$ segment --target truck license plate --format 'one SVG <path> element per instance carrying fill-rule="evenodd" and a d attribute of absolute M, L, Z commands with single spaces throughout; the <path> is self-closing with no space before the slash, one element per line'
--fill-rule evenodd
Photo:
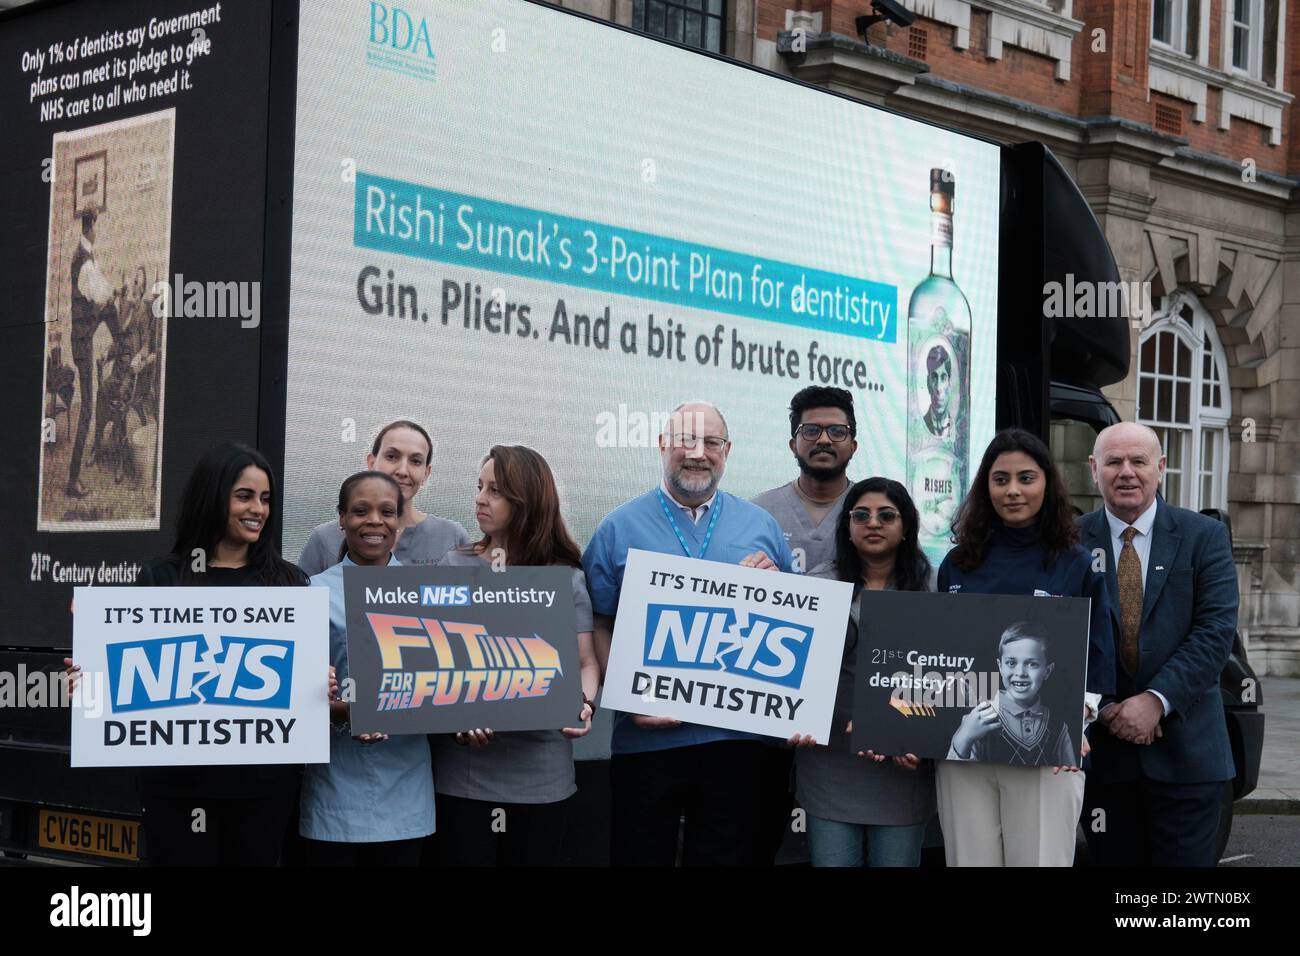
<path fill-rule="evenodd" d="M 39 843 L 40 847 L 81 854 L 87 854 L 125 861 L 139 861 L 139 821 L 85 815 L 76 812 L 41 809 L 39 819 Z"/>

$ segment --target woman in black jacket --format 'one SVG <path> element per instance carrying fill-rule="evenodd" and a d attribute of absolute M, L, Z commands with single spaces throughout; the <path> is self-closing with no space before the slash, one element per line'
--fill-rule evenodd
<path fill-rule="evenodd" d="M 151 865 L 277 865 L 302 778 L 299 765 L 267 765 L 150 767 L 141 769 L 145 862 Z M 260 452 L 243 444 L 224 444 L 209 451 L 197 464 L 184 490 L 175 540 L 170 554 L 145 564 L 135 582 L 138 586 L 169 587 L 308 586 L 307 577 L 278 553 L 279 501 L 273 470 Z M 73 682 L 81 668 L 65 659 Z"/>
<path fill-rule="evenodd" d="M 956 544 L 939 567 L 937 589 L 941 593 L 1084 597 L 1092 599 L 1085 701 L 1071 702 L 1071 714 L 1051 714 L 1036 696 L 1051 671 L 1047 637 L 1012 626 L 1003 633 L 998 654 L 1003 680 L 1014 674 L 1003 691 L 969 711 L 954 737 L 948 758 L 937 767 L 938 804 L 949 866 L 1070 866 L 1073 860 L 1076 828 L 1082 806 L 1084 777 L 1077 766 L 1057 763 L 1073 745 L 1052 747 L 1064 716 L 1072 726 L 1095 719 L 1101 695 L 1114 694 L 1114 658 L 1109 601 L 1103 575 L 1092 569 L 1092 555 L 1081 547 L 1068 493 L 1046 445 L 1032 433 L 1011 428 L 996 435 L 988 446 L 953 528 Z M 1052 762 L 1041 766 L 1037 753 L 1049 754 Z"/>

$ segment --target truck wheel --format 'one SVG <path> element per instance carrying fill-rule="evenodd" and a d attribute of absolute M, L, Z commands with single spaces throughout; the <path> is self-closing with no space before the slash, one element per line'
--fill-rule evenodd
<path fill-rule="evenodd" d="M 1234 783 L 1231 779 L 1223 783 L 1220 800 L 1220 813 L 1218 827 L 1216 835 L 1216 862 L 1223 858 L 1230 835 L 1232 826 L 1234 805 Z"/>

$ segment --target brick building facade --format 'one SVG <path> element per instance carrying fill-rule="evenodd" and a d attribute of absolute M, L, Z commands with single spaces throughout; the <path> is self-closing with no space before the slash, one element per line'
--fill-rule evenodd
<path fill-rule="evenodd" d="M 1169 461 L 1164 496 L 1189 508 L 1226 508 L 1232 520 L 1242 598 L 1240 629 L 1259 673 L 1300 675 L 1300 134 L 1300 0 L 897 0 L 916 17 L 907 28 L 881 21 L 859 36 L 854 20 L 872 12 L 870 0 L 565 0 L 563 5 L 1000 142 L 1041 141 L 1052 149 L 1086 196 L 1114 252 L 1123 280 L 1149 283 L 1155 313 L 1135 325 L 1130 376 L 1105 391 L 1122 418 L 1150 423 L 1162 436 Z M 1067 458 L 1074 490 L 1089 493 L 1079 462 L 1089 452 L 1092 436 L 1055 424 L 1054 449 Z"/>

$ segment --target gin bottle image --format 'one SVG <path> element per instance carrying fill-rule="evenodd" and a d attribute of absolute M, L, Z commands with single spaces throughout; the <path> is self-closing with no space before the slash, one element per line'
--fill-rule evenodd
<path fill-rule="evenodd" d="M 909 490 L 920 516 L 920 545 L 932 559 L 941 558 L 950 546 L 950 527 L 968 484 L 971 329 L 971 312 L 967 299 L 952 278 L 954 187 L 953 174 L 939 167 L 930 170 L 931 246 L 931 272 L 912 291 L 908 313 L 907 477 Z"/>

